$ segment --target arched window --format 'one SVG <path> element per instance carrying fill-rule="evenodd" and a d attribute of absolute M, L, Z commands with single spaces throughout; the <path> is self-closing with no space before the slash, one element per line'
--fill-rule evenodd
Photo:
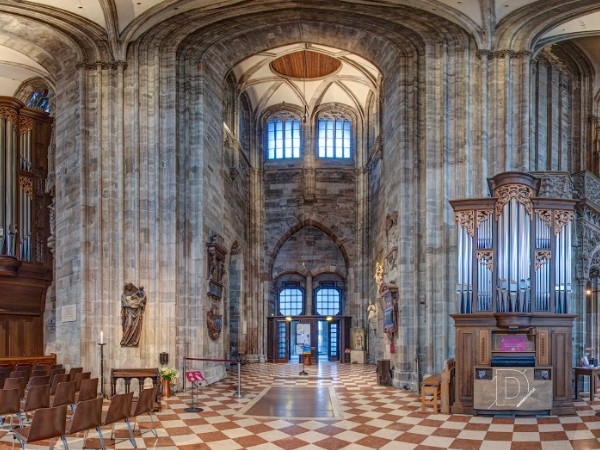
<path fill-rule="evenodd" d="M 33 109 L 37 109 L 45 112 L 50 114 L 49 94 L 48 89 L 43 89 L 41 90 L 32 92 L 26 106 Z"/>
<path fill-rule="evenodd" d="M 271 117 L 267 125 L 267 158 L 270 160 L 300 158 L 300 122 L 298 118 L 287 112 L 282 112 Z"/>
<path fill-rule="evenodd" d="M 339 315 L 341 311 L 341 295 L 339 290 L 335 288 L 319 288 L 316 292 L 316 305 L 315 310 L 316 314 L 331 316 Z"/>
<path fill-rule="evenodd" d="M 337 111 L 332 111 L 321 115 L 318 121 L 318 142 L 317 153 L 320 158 L 328 158 L 351 159 L 351 121 L 347 116 Z"/>
<path fill-rule="evenodd" d="M 280 315 L 287 316 L 294 316 L 302 314 L 303 310 L 303 293 L 300 289 L 294 288 L 285 288 L 280 291 L 279 296 L 279 311 Z"/>

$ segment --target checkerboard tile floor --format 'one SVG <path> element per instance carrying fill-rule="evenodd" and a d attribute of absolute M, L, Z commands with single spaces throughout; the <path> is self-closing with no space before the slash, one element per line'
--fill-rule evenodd
<path fill-rule="evenodd" d="M 135 429 L 137 448 L 217 449 L 221 450 L 250 448 L 255 449 L 410 449 L 600 449 L 600 419 L 594 415 L 600 408 L 600 401 L 588 402 L 579 400 L 575 403 L 577 414 L 573 416 L 522 417 L 508 418 L 420 413 L 420 400 L 414 393 L 376 385 L 375 366 L 322 363 L 317 366 L 305 367 L 310 376 L 298 377 L 300 366 L 296 364 L 246 364 L 242 370 L 242 398 L 234 397 L 237 381 L 237 372 L 233 369 L 226 380 L 201 389 L 199 398 L 203 413 L 189 413 L 184 411 L 190 400 L 190 392 L 179 392 L 164 402 L 162 411 L 158 413 L 158 439 L 149 430 L 150 424 L 147 416 L 139 420 L 144 435 Z M 322 420 L 291 420 L 243 417 L 235 414 L 255 398 L 267 386 L 333 386 L 343 411 L 344 419 Z M 110 426 L 102 430 L 108 448 L 125 449 L 132 448 L 125 424 L 118 424 L 114 440 L 110 440 Z M 9 448 L 13 441 L 11 434 L 3 428 L 0 432 L 0 448 Z M 95 432 L 90 432 L 85 448 L 100 448 L 100 442 Z M 82 449 L 82 435 L 69 436 L 69 448 Z M 47 448 L 47 446 L 31 445 L 26 448 Z M 56 448 L 63 448 L 59 441 Z"/>

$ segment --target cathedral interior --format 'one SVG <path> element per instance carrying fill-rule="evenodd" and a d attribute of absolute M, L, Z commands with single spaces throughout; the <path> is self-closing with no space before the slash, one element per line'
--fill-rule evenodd
<path fill-rule="evenodd" d="M 0 305 L 0 360 L 54 354 L 61 364 L 103 374 L 102 392 L 110 390 L 110 369 L 124 367 L 159 367 L 161 353 L 180 370 L 185 357 L 244 361 L 249 365 L 273 364 L 356 365 L 374 370 L 382 361 L 389 362 L 389 384 L 399 392 L 420 392 L 422 381 L 447 369 L 449 360 L 456 360 L 452 413 L 473 414 L 481 409 L 482 383 L 503 366 L 530 366 L 537 382 L 551 382 L 550 398 L 535 398 L 551 414 L 574 414 L 573 366 L 598 363 L 600 335 L 600 4 L 591 0 L 291 0 L 0 0 Z M 206 362 L 200 368 L 211 386 L 228 378 L 225 364 Z"/>

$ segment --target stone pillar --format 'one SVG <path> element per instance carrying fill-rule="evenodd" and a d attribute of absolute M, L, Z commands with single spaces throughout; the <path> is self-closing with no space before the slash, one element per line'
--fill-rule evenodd
<path fill-rule="evenodd" d="M 312 283 L 313 279 L 311 273 L 308 273 L 306 277 L 306 290 L 305 294 L 306 298 L 306 306 L 305 315 L 309 315 L 313 314 L 313 288 Z"/>

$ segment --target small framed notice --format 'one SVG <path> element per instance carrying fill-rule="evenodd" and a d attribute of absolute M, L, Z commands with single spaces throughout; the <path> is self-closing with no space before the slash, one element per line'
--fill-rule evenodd
<path fill-rule="evenodd" d="M 67 306 L 63 306 L 62 309 L 62 313 L 61 322 L 73 322 L 77 320 L 77 314 L 76 305 L 69 305 Z"/>

